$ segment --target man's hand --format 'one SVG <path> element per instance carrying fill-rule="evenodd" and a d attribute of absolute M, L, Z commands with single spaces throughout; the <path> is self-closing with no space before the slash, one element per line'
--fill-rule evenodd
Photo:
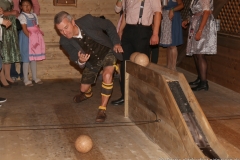
<path fill-rule="evenodd" d="M 90 57 L 90 55 L 88 54 L 81 53 L 81 51 L 79 51 L 78 54 L 79 62 L 81 63 L 85 63 L 87 60 L 88 62 L 88 60 Z"/>
<path fill-rule="evenodd" d="M 150 45 L 157 45 L 159 42 L 159 36 L 157 35 L 152 35 L 150 41 Z"/>
<path fill-rule="evenodd" d="M 3 23 L 2 24 L 6 26 L 7 29 L 9 26 L 11 26 L 12 22 L 11 24 L 11 21 L 4 19 L 3 18 Z"/>
<path fill-rule="evenodd" d="M 116 44 L 116 46 L 115 44 L 113 50 L 117 53 L 123 53 L 123 50 L 121 45 L 120 44 Z"/>

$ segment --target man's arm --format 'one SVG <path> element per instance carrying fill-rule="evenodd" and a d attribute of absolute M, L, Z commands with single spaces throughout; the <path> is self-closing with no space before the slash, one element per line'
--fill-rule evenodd
<path fill-rule="evenodd" d="M 73 40 L 68 39 L 62 36 L 61 36 L 60 40 L 60 44 L 62 48 L 65 52 L 65 54 L 66 52 L 68 56 L 69 54 L 69 57 L 70 61 L 71 61 L 78 64 L 78 52 L 80 51 L 80 47 L 77 43 L 76 41 L 76 46 L 77 44 L 76 48 L 73 43 L 74 43 Z"/>
<path fill-rule="evenodd" d="M 116 28 L 112 22 L 110 20 L 106 19 L 102 19 L 97 17 L 93 17 L 93 21 L 97 26 L 98 27 L 102 30 L 103 30 L 107 32 L 107 34 L 111 40 L 113 45 L 118 44 L 120 44 L 120 39 L 116 30 Z"/>
<path fill-rule="evenodd" d="M 120 40 L 121 40 L 123 32 L 124 29 L 126 25 L 125 12 L 123 12 L 122 17 L 120 24 L 118 33 Z"/>
<path fill-rule="evenodd" d="M 155 45 L 159 43 L 159 29 L 161 22 L 161 12 L 155 12 L 153 23 L 153 33 L 150 40 L 150 45 Z"/>
<path fill-rule="evenodd" d="M 122 2 L 122 0 L 117 0 L 115 7 L 115 11 L 116 13 L 120 13 L 123 7 Z"/>

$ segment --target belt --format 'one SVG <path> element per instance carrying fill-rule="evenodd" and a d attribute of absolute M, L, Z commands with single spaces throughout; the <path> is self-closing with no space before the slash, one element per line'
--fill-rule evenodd
<path fill-rule="evenodd" d="M 138 26 L 147 27 L 151 27 L 151 25 L 147 25 L 137 24 L 127 24 L 125 25 L 132 26 Z"/>

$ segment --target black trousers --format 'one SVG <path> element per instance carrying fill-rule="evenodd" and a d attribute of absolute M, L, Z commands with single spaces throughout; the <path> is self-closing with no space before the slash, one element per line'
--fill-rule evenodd
<path fill-rule="evenodd" d="M 144 53 L 149 57 L 150 57 L 150 40 L 152 33 L 152 27 L 150 26 L 136 25 L 132 25 L 126 24 L 125 28 L 124 28 L 121 42 L 124 53 L 123 54 L 123 60 L 121 64 L 120 73 L 121 71 L 121 77 L 120 84 L 122 96 L 124 99 L 125 76 L 125 61 L 130 59 L 131 54 L 135 52 L 139 52 Z"/>

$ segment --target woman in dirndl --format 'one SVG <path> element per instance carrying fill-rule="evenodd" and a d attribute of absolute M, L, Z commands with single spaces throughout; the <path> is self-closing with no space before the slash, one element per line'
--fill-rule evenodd
<path fill-rule="evenodd" d="M 182 29 L 181 23 L 182 23 L 180 11 L 184 6 L 182 0 L 166 0 L 168 1 L 167 5 L 163 7 L 162 16 L 163 17 L 161 26 L 160 41 L 160 46 L 165 47 L 167 47 L 167 68 L 171 69 L 172 70 L 176 70 L 177 56 L 178 56 L 177 47 L 178 46 L 182 44 L 183 44 L 183 40 Z"/>
<path fill-rule="evenodd" d="M 194 58 L 194 59 L 198 75 L 197 79 L 195 81 L 188 83 L 191 85 L 197 85 L 194 87 L 192 87 L 192 91 L 207 90 L 209 89 L 207 78 L 207 61 L 205 55 L 205 54 L 212 55 L 217 53 L 217 33 L 215 20 L 212 13 L 213 9 L 213 0 L 192 0 L 190 7 L 191 15 L 188 20 L 183 21 L 182 24 L 183 27 L 186 28 L 189 22 L 189 29 L 187 46 L 186 51 L 186 55 L 195 57 Z"/>
<path fill-rule="evenodd" d="M 9 28 L 2 26 L 2 42 L 0 43 L 1 47 L 1 51 L 0 51 L 2 58 L 2 62 L 3 62 L 2 66 L 0 83 L 2 87 L 9 88 L 11 87 L 11 84 L 17 84 L 11 79 L 10 74 L 11 63 L 18 62 L 22 61 L 21 60 L 20 52 L 19 50 L 18 37 L 16 25 L 16 15 L 17 17 L 19 13 L 17 11 L 11 10 L 13 9 L 13 5 L 12 0 L 1 0 L 0 3 L 0 7 L 1 7 L 3 11 L 2 18 L 5 19 L 10 20 L 12 24 Z"/>

